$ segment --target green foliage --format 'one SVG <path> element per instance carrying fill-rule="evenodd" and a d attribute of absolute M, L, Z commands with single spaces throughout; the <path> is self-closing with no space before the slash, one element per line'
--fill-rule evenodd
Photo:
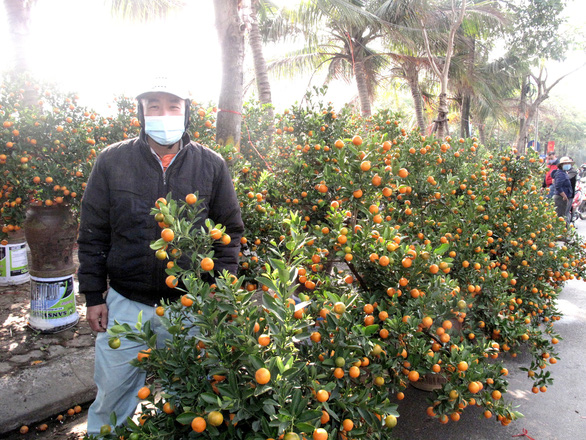
<path fill-rule="evenodd" d="M 237 279 L 226 273 L 217 276 L 212 286 L 201 280 L 199 261 L 210 253 L 201 253 L 202 248 L 211 248 L 210 236 L 206 230 L 194 231 L 189 227 L 198 216 L 198 202 L 190 206 L 168 199 L 152 212 L 172 217 L 168 226 L 175 231 L 175 239 L 170 245 L 194 257 L 190 269 L 168 270 L 182 279 L 190 302 L 179 301 L 166 305 L 161 322 L 171 335 L 164 348 L 157 348 L 155 335 L 149 321 L 143 324 L 140 318 L 135 328 L 117 323 L 108 331 L 113 339 L 122 337 L 143 341 L 150 349 L 148 357 L 132 362 L 156 378 L 151 388 L 159 391 L 150 395 L 139 424 L 131 422 L 104 438 L 137 433 L 147 438 L 174 439 L 193 435 L 191 425 L 194 418 L 200 416 L 207 418 L 212 411 L 220 411 L 227 422 L 216 427 L 208 424 L 202 437 L 225 439 L 239 438 L 256 439 L 276 438 L 280 433 L 292 431 L 311 433 L 319 426 L 324 410 L 330 414 L 329 431 L 335 433 L 339 430 L 342 417 L 354 420 L 355 428 L 351 433 L 358 438 L 383 438 L 383 432 L 388 431 L 374 414 L 396 414 L 396 405 L 390 403 L 387 391 L 382 386 L 371 389 L 365 386 L 371 376 L 384 374 L 382 366 L 372 367 L 372 373 L 365 371 L 360 378 L 337 380 L 331 376 L 333 363 L 329 353 L 342 346 L 337 356 L 345 355 L 350 363 L 366 357 L 373 348 L 368 339 L 372 332 L 356 321 L 358 316 L 329 314 L 326 320 L 315 319 L 308 313 L 296 314 L 309 306 L 316 307 L 316 301 L 296 303 L 294 299 L 296 270 L 307 237 L 300 230 L 305 222 L 295 214 L 284 224 L 288 236 L 281 244 L 272 243 L 271 254 L 258 280 L 269 288 L 261 294 L 243 289 L 243 278 Z M 341 330 L 325 347 L 310 343 L 310 336 L 318 327 L 329 340 L 328 333 L 335 327 Z M 331 294 L 325 295 L 319 302 L 328 302 L 333 298 L 351 303 L 359 300 L 355 293 L 347 298 Z M 270 371 L 270 382 L 263 384 L 256 377 L 256 372 L 263 367 Z M 316 400 L 319 390 L 330 392 L 327 401 Z M 168 402 L 173 408 L 173 413 L 165 412 L 163 405 Z M 267 335 L 269 342 L 260 344 L 260 335 Z M 157 250 L 163 243 L 155 242 L 152 247 Z M 208 223 L 209 230 L 219 226 Z M 321 362 L 326 352 L 328 359 Z"/>
<path fill-rule="evenodd" d="M 563 15 L 565 3 L 563 0 L 531 1 L 523 0 L 502 1 L 505 11 L 511 14 L 510 26 L 504 35 L 509 52 L 515 56 L 522 62 L 533 64 L 539 59 L 544 58 L 555 60 L 563 60 L 569 44 L 570 38 L 560 32 L 563 24 L 566 20 Z"/>
<path fill-rule="evenodd" d="M 183 201 L 160 199 L 152 210 L 153 218 L 166 231 L 150 246 L 158 258 L 167 261 L 167 284 L 180 292 L 180 300 L 162 305 L 161 321 L 172 338 L 159 349 L 149 321 L 133 327 L 116 324 L 110 331 L 114 349 L 122 337 L 145 342 L 150 350 L 132 362 L 155 378 L 140 420 L 115 429 L 105 438 L 194 438 L 193 419 L 206 418 L 205 438 L 266 439 L 288 433 L 311 433 L 320 426 L 333 438 L 343 434 L 358 439 L 389 439 L 393 432 L 381 422 L 386 415 L 398 416 L 390 397 L 430 378 L 440 381 L 427 413 L 444 423 L 455 418 L 471 403 L 481 406 L 506 424 L 520 416 L 502 397 L 508 385 L 501 358 L 528 352 L 529 360 L 522 368 L 531 379 L 534 393 L 547 388 L 553 379 L 546 366 L 557 361 L 555 322 L 561 317 L 555 302 L 565 280 L 585 277 L 586 254 L 583 240 L 558 217 L 540 191 L 543 166 L 535 155 L 520 156 L 510 148 L 491 155 L 476 139 L 427 138 L 401 127 L 401 116 L 386 109 L 365 120 L 321 102 L 322 88 L 268 123 L 256 104 L 249 104 L 243 120 L 255 149 L 241 152 L 214 143 L 215 108 L 192 103 L 191 136 L 221 154 L 231 166 L 245 226 L 238 276 L 212 270 L 214 248 L 230 242 L 223 226 L 199 218 L 199 200 L 195 194 Z M 17 229 L 28 203 L 69 203 L 75 210 L 97 151 L 107 144 L 137 135 L 139 128 L 134 101 L 122 97 L 117 100 L 118 115 L 105 118 L 76 105 L 75 98 L 30 81 L 12 78 L 1 89 L 0 169 L 4 179 L 1 191 L 4 234 Z M 256 380 L 260 368 L 267 368 L 271 381 Z M 341 423 L 351 419 L 354 428 L 345 434 Z M 211 426 L 217 410 L 225 422 Z"/>
<path fill-rule="evenodd" d="M 535 155 L 520 156 L 510 148 L 492 156 L 475 139 L 427 138 L 402 128 L 397 116 L 385 111 L 367 120 L 335 113 L 328 107 L 309 103 L 278 115 L 277 130 L 265 150 L 271 169 L 249 163 L 230 148 L 220 152 L 231 161 L 245 226 L 238 277 L 216 273 L 214 285 L 207 284 L 199 261 L 212 255 L 212 244 L 224 237 L 222 227 L 209 222 L 199 230 L 193 230 L 198 202 L 191 207 L 168 199 L 152 211 L 175 235 L 171 242 L 155 241 L 153 251 L 165 249 L 169 257 L 168 274 L 181 280 L 182 299 L 165 306 L 162 321 L 173 337 L 164 349 L 158 349 L 148 323 L 136 329 L 115 326 L 110 336 L 138 338 L 152 348 L 147 359 L 133 363 L 153 374 L 152 392 L 141 423 L 116 428 L 116 436 L 134 433 L 146 438 L 193 437 L 191 421 L 219 410 L 226 423 L 197 434 L 205 438 L 267 439 L 291 432 L 309 435 L 320 426 L 333 438 L 343 434 L 357 439 L 392 438 L 392 431 L 381 422 L 387 415 L 398 416 L 389 396 L 408 391 L 408 385 L 432 380 L 440 385 L 434 389 L 428 414 L 443 423 L 457 419 L 468 405 L 479 405 L 505 425 L 521 416 L 506 400 L 508 372 L 502 359 L 522 352 L 530 355 L 524 366 L 534 393 L 549 387 L 553 379 L 547 366 L 557 361 L 555 322 L 561 317 L 555 302 L 565 280 L 584 277 L 586 257 L 583 240 L 558 217 L 539 189 L 543 166 Z M 265 384 L 256 383 L 256 370 L 267 368 L 271 380 Z M 191 268 L 182 265 L 172 256 L 178 254 L 191 256 Z M 343 432 L 342 423 L 347 418 L 355 424 L 349 433 Z M 162 410 L 166 401 L 176 409 L 172 414 Z"/>

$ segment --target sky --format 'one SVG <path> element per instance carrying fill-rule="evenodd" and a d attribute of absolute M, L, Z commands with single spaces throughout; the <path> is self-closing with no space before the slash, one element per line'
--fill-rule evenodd
<path fill-rule="evenodd" d="M 120 94 L 134 96 L 147 86 L 148 78 L 171 69 L 178 81 L 183 81 L 190 91 L 192 98 L 202 103 L 217 102 L 221 83 L 220 51 L 214 24 L 215 18 L 212 0 L 190 1 L 185 9 L 172 15 L 166 20 L 159 20 L 151 24 L 132 24 L 112 17 L 103 0 L 38 0 L 33 9 L 31 28 L 33 32 L 30 44 L 32 71 L 41 79 L 57 83 L 61 89 L 78 93 L 82 104 L 102 111 Z M 586 112 L 586 90 L 583 79 L 586 75 L 585 68 L 561 82 L 554 90 L 553 96 L 559 96 L 571 105 Z M 273 99 L 278 110 L 303 98 L 308 82 L 307 78 L 292 82 L 272 80 Z M 0 5 L 0 72 L 7 68 L 11 59 L 10 46 L 4 9 Z M 327 99 L 339 105 L 354 98 L 355 88 L 337 84 L 331 87 Z M 568 11 L 570 18 L 586 30 L 586 2 L 573 0 Z M 586 56 L 582 53 L 560 66 L 549 65 L 551 79 L 557 78 L 579 63 L 586 61 Z"/>
<path fill-rule="evenodd" d="M 212 2 L 207 0 L 189 3 L 200 5 L 196 10 L 192 5 L 180 13 L 174 13 L 167 21 L 159 20 L 149 25 L 128 23 L 112 17 L 103 0 L 38 0 L 33 9 L 30 48 L 32 71 L 40 78 L 56 83 L 69 91 L 78 92 L 82 103 L 93 104 L 100 107 L 120 94 L 134 96 L 139 93 L 151 77 L 171 67 L 178 79 L 185 82 L 187 77 L 198 79 L 187 85 L 195 98 L 203 102 L 217 98 L 220 78 L 219 49 L 213 24 L 214 16 Z M 9 41 L 4 31 L 0 37 L 2 43 Z M 0 8 L 2 16 L 0 23 L 5 22 L 4 9 Z M 3 57 L 0 62 L 5 64 L 7 59 Z"/>

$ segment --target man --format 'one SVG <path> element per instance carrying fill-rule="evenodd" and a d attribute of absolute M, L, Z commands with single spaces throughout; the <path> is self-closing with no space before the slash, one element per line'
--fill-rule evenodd
<path fill-rule="evenodd" d="M 95 375 L 98 394 L 88 413 L 88 434 L 98 434 L 101 426 L 110 424 L 110 413 L 115 412 L 119 423 L 124 423 L 127 417 L 133 415 L 138 404 L 137 391 L 144 385 L 145 372 L 128 364 L 146 346 L 125 340 L 116 351 L 109 347 L 107 329 L 116 321 L 134 326 L 141 311 L 144 321 L 151 319 L 152 328 L 158 329 L 161 346 L 166 336 L 154 311 L 162 299 L 176 299 L 179 292 L 165 286 L 165 262 L 157 259 L 149 244 L 160 237 L 160 229 L 150 212 L 157 199 L 171 192 L 173 199 L 180 200 L 190 193 L 198 193 L 204 210 L 197 226 L 203 225 L 206 217 L 225 226 L 232 239 L 231 244 L 215 246 L 215 270 L 236 273 L 239 249 L 243 228 L 239 204 L 228 168 L 221 156 L 211 150 L 191 141 L 187 132 L 190 103 L 186 93 L 174 89 L 165 78 L 157 78 L 154 86 L 138 96 L 138 116 L 142 127 L 139 137 L 111 145 L 100 153 L 92 170 L 82 202 L 79 238 L 79 290 L 86 298 L 88 320 L 92 329 L 97 333 Z M 178 265 L 188 260 L 188 255 Z"/>
<path fill-rule="evenodd" d="M 553 197 L 558 217 L 563 217 L 568 224 L 567 217 L 567 211 L 568 203 L 570 203 L 573 198 L 574 194 L 567 171 L 571 169 L 573 162 L 571 158 L 564 156 L 559 160 L 558 169 L 553 171 L 552 173 L 554 181 L 553 188 Z"/>
<path fill-rule="evenodd" d="M 557 165 L 559 162 L 555 154 L 556 153 L 552 151 L 548 153 L 546 163 L 548 170 L 545 175 L 542 184 L 543 189 L 546 193 L 546 197 L 553 197 L 553 192 L 551 186 L 553 182 L 552 176 L 552 172 L 558 169 Z"/>

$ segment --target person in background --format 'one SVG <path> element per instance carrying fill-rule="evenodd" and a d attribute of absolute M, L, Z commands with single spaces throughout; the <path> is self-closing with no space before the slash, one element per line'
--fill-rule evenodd
<path fill-rule="evenodd" d="M 96 332 L 94 377 L 97 385 L 97 395 L 88 412 L 87 430 L 89 435 L 98 434 L 104 425 L 110 425 L 110 415 L 115 412 L 118 424 L 125 423 L 127 418 L 133 416 L 139 402 L 137 392 L 145 383 L 146 372 L 129 364 L 146 345 L 124 339 L 118 349 L 109 348 L 107 331 L 116 321 L 134 327 L 140 312 L 145 323 L 148 319 L 158 336 L 157 345 L 162 347 L 169 336 L 154 310 L 164 300 L 176 300 L 181 292 L 165 286 L 166 262 L 157 259 L 149 244 L 160 237 L 161 229 L 150 212 L 156 201 L 170 193 L 175 200 L 184 200 L 189 193 L 199 194 L 203 209 L 195 226 L 198 231 L 207 218 L 223 225 L 231 239 L 231 243 L 214 245 L 214 272 L 221 273 L 224 269 L 236 275 L 240 248 L 240 240 L 244 229 L 239 204 L 227 164 L 219 154 L 190 140 L 188 133 L 190 101 L 186 92 L 178 89 L 166 78 L 158 77 L 152 86 L 138 96 L 138 117 L 142 128 L 139 136 L 107 147 L 99 155 L 92 170 L 82 201 L 79 237 L 79 292 L 85 295 L 89 325 Z M 189 268 L 190 258 L 186 254 L 177 261 L 178 266 Z"/>
<path fill-rule="evenodd" d="M 574 194 L 570 179 L 567 173 L 571 168 L 573 163 L 572 159 L 566 156 L 564 156 L 559 160 L 558 169 L 552 171 L 554 182 L 552 186 L 553 188 L 553 198 L 555 205 L 557 216 L 565 219 L 568 225 L 567 216 L 567 208 L 573 198 Z"/>
<path fill-rule="evenodd" d="M 546 197 L 553 197 L 553 192 L 551 187 L 553 182 L 552 175 L 552 171 L 558 170 L 557 166 L 559 162 L 555 154 L 556 153 L 552 151 L 547 154 L 546 164 L 548 168 L 543 180 L 542 185 L 542 190 L 546 193 Z"/>
<path fill-rule="evenodd" d="M 578 177 L 578 170 L 573 166 L 574 162 L 571 156 L 568 158 L 572 161 L 570 169 L 566 170 L 566 172 L 569 178 L 572 191 L 572 198 L 569 198 L 566 210 L 566 214 L 567 222 L 571 224 L 571 218 L 570 213 L 573 202 L 573 200 L 576 190 L 576 184 Z"/>

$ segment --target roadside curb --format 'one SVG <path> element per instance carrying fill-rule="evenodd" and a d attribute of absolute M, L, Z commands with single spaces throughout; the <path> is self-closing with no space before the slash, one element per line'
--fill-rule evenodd
<path fill-rule="evenodd" d="M 75 405 L 87 403 L 95 398 L 96 390 L 93 378 L 94 362 L 94 348 L 83 347 L 66 353 L 56 359 L 32 369 L 24 369 L 14 374 L 0 378 L 0 402 L 4 402 L 0 407 L 0 434 L 16 429 L 23 425 L 34 423 L 64 411 Z"/>

